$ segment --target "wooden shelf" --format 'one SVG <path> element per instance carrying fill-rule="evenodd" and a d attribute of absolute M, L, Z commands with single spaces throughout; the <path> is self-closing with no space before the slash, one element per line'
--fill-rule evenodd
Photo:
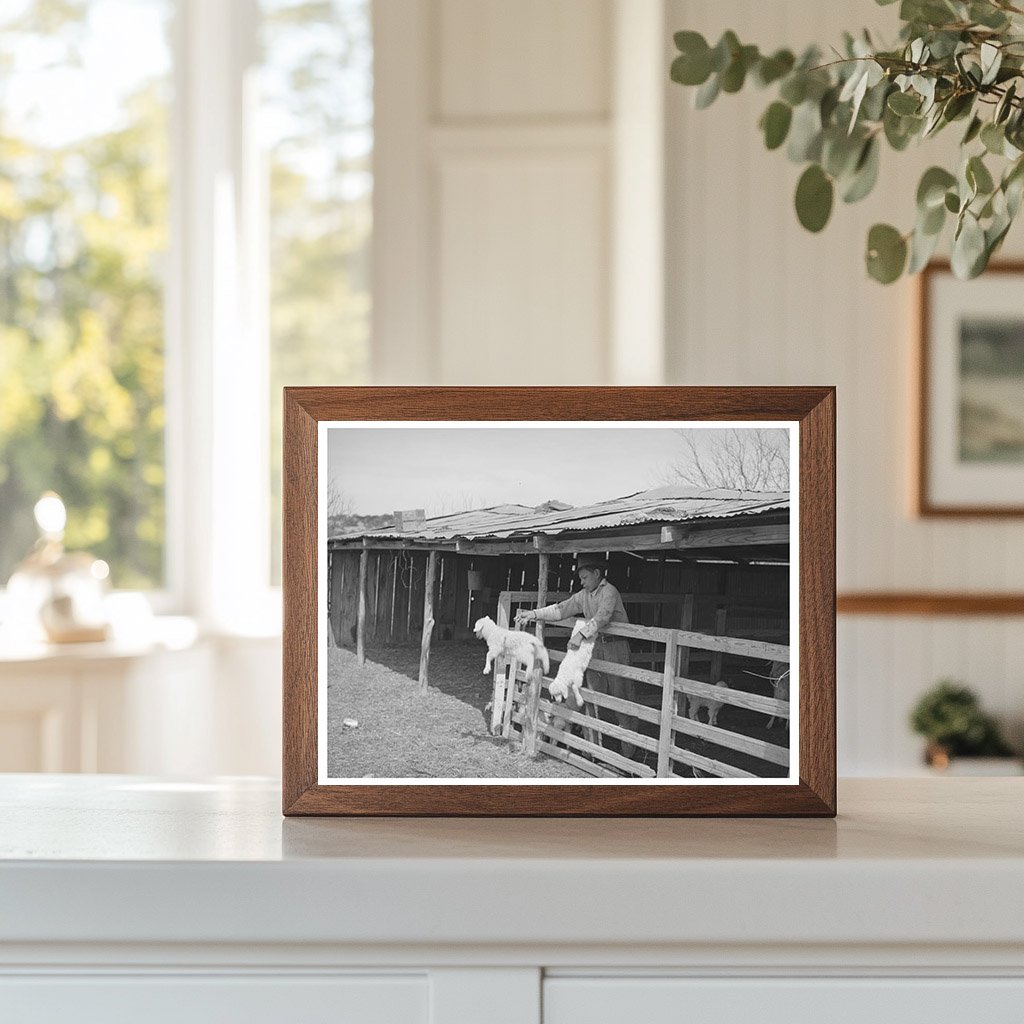
<path fill-rule="evenodd" d="M 840 593 L 837 597 L 837 613 L 842 615 L 952 616 L 1001 616 L 1024 615 L 1024 593 L 966 593 L 925 591 L 921 592 L 854 592 Z"/>

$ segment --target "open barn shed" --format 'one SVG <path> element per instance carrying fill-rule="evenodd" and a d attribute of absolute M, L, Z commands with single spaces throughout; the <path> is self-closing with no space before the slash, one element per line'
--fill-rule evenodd
<path fill-rule="evenodd" d="M 788 772 L 788 734 L 770 736 L 762 724 L 770 719 L 789 720 L 788 700 L 780 699 L 774 683 L 789 663 L 789 494 L 664 487 L 582 507 L 505 505 L 426 519 L 415 513 L 396 513 L 392 526 L 342 532 L 328 539 L 328 612 L 333 643 L 355 648 L 362 659 L 368 646 L 420 644 L 420 685 L 428 686 L 431 645 L 471 640 L 473 623 L 484 614 L 510 626 L 518 607 L 552 603 L 579 589 L 573 573 L 577 554 L 605 554 L 608 578 L 621 593 L 630 623 L 605 632 L 629 637 L 630 666 L 591 666 L 634 680 L 644 762 L 633 762 L 610 750 L 622 729 L 610 723 L 584 723 L 547 703 L 521 669 L 501 664 L 495 670 L 491 728 L 530 749 L 559 756 L 595 774 L 669 775 L 682 764 L 692 773 L 725 776 L 779 776 Z M 738 736 L 687 716 L 687 700 L 712 700 L 729 707 Z M 538 627 L 554 661 L 560 660 L 571 623 Z M 592 694 L 594 706 L 613 707 L 617 698 Z"/>

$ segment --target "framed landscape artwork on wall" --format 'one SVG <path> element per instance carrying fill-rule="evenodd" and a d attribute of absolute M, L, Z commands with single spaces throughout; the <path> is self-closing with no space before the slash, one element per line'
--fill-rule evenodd
<path fill-rule="evenodd" d="M 916 509 L 921 516 L 1024 516 L 1024 264 L 991 264 L 982 277 L 968 281 L 957 280 L 946 263 L 934 263 L 922 273 L 919 288 L 918 387 Z"/>
<path fill-rule="evenodd" d="M 532 815 L 835 814 L 834 629 L 834 391 L 829 388 L 321 388 L 293 388 L 285 390 L 285 523 L 284 808 L 286 814 L 415 815 Z"/>

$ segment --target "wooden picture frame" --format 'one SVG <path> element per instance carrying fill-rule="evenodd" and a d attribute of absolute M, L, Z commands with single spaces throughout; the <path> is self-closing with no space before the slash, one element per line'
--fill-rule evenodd
<path fill-rule="evenodd" d="M 998 328 L 1000 320 L 1014 327 L 1017 347 L 1024 344 L 1024 313 L 1020 312 L 1019 294 L 1024 282 L 1024 261 L 991 262 L 982 277 L 968 281 L 956 280 L 947 261 L 934 261 L 919 274 L 917 297 L 916 381 L 917 401 L 914 444 L 913 511 L 921 518 L 1000 518 L 1024 516 L 1024 440 L 1020 436 L 1021 418 L 1017 417 L 1013 460 L 1000 459 L 999 446 L 1012 423 L 1017 409 L 1003 409 L 1000 388 L 1024 389 L 1024 374 L 1002 381 L 996 373 L 985 374 L 969 369 L 964 362 L 964 346 L 985 343 L 991 349 L 1000 339 L 971 338 L 967 332 L 989 322 Z M 984 405 L 987 386 L 992 396 L 988 406 Z"/>
<path fill-rule="evenodd" d="M 287 815 L 495 816 L 835 816 L 835 389 L 830 387 L 472 388 L 417 387 L 285 388 L 284 399 L 283 595 L 284 603 L 283 716 L 283 812 Z M 738 772 L 727 778 L 677 777 L 578 778 L 571 781 L 433 778 L 420 785 L 324 775 L 319 736 L 327 721 L 327 706 L 319 701 L 320 657 L 335 629 L 322 614 L 327 578 L 326 510 L 317 505 L 324 488 L 329 431 L 349 427 L 501 426 L 504 420 L 513 428 L 545 428 L 552 424 L 582 429 L 691 426 L 786 427 L 798 469 L 793 521 L 788 498 L 753 530 L 706 519 L 685 526 L 657 523 L 658 509 L 652 510 L 641 526 L 608 531 L 587 545 L 584 532 L 549 535 L 533 527 L 499 540 L 510 552 L 536 552 L 528 560 L 545 567 L 548 549 L 560 560 L 598 546 L 614 552 L 617 538 L 643 554 L 649 549 L 691 554 L 701 545 L 712 554 L 724 545 L 745 554 L 730 561 L 750 569 L 773 564 L 755 553 L 779 550 L 782 536 L 772 522 L 786 522 L 785 556 L 775 558 L 795 582 L 785 620 L 797 635 L 788 661 L 796 667 L 795 702 L 756 695 L 745 699 L 726 682 L 721 690 L 682 676 L 682 650 L 726 651 L 729 658 L 762 657 L 780 647 L 672 628 L 618 626 L 617 636 L 641 635 L 665 661 L 661 672 L 619 666 L 619 673 L 660 685 L 660 704 L 647 717 L 659 731 L 645 740 L 625 729 L 625 736 L 647 744 L 659 770 L 687 755 L 677 743 L 684 729 L 717 741 L 722 730 L 702 722 L 692 726 L 673 704 L 681 696 L 723 694 L 728 708 L 791 716 L 794 736 L 788 777 L 757 778 Z M 366 658 L 363 639 L 367 612 L 367 548 L 388 543 L 380 535 L 347 532 L 331 541 L 350 567 L 349 608 L 355 607 L 356 651 L 338 651 L 350 666 Z M 528 752 L 538 743 L 562 750 L 563 760 L 586 745 L 586 729 L 572 743 L 556 744 L 533 735 L 539 698 L 528 671 L 509 668 L 503 693 L 509 708 L 517 708 L 514 733 Z M 460 539 L 434 540 L 422 523 L 397 534 L 400 544 L 415 548 L 425 574 L 423 644 L 410 637 L 420 655 L 421 682 L 430 656 L 436 550 L 455 555 Z M 619 735 L 624 754 L 623 730 L 601 720 L 590 718 L 603 751 L 608 735 Z M 544 604 L 548 573 L 537 568 L 535 604 Z M 504 590 L 490 600 L 513 600 L 518 596 Z M 594 698 L 600 707 L 614 707 L 615 700 Z M 685 764 L 705 764 L 695 754 Z M 790 541 L 800 558 L 789 559 Z"/>

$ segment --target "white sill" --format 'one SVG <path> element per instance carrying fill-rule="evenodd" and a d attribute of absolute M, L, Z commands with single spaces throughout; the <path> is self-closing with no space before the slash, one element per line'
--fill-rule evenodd
<path fill-rule="evenodd" d="M 164 651 L 185 651 L 196 645 L 200 636 L 196 621 L 186 616 L 157 616 L 151 618 L 136 630 L 115 632 L 111 638 L 103 642 L 59 644 L 15 636 L 0 629 L 0 663 L 19 663 L 64 660 L 87 660 L 137 658 Z"/>
<path fill-rule="evenodd" d="M 159 651 L 185 650 L 205 639 L 235 643 L 279 640 L 282 633 L 283 612 L 280 588 L 268 588 L 250 596 L 248 600 L 231 602 L 229 611 L 210 621 L 197 616 L 182 614 L 153 614 L 150 610 L 152 595 L 138 592 L 115 592 L 110 596 L 112 629 L 112 638 L 105 642 L 70 644 L 52 644 L 37 636 L 26 636 L 5 614 L 6 593 L 0 588 L 0 662 L 22 662 L 69 658 L 105 658 L 136 657 Z"/>

